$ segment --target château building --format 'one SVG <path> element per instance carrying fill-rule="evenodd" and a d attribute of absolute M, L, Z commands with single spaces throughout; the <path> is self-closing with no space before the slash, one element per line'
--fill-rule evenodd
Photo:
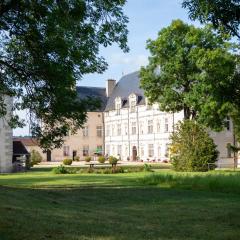
<path fill-rule="evenodd" d="M 177 122 L 183 120 L 183 112 L 173 113 L 167 113 L 159 110 L 158 104 L 149 105 L 143 91 L 140 87 L 140 80 L 137 72 L 135 72 L 122 77 L 118 82 L 112 80 L 108 80 L 107 85 L 110 90 L 108 101 L 104 112 L 105 126 L 105 153 L 109 155 L 119 156 L 124 160 L 137 160 L 137 159 L 145 161 L 150 160 L 167 160 L 169 156 L 169 152 L 170 136 Z M 229 143 L 233 145 L 233 134 L 232 123 L 228 121 L 227 129 L 219 133 L 215 132 L 210 132 L 211 137 L 213 138 L 219 151 L 219 162 L 225 164 L 233 162 L 233 158 L 227 146 Z"/>

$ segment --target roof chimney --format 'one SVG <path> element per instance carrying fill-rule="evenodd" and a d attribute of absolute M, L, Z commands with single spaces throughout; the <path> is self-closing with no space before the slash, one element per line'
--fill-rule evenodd
<path fill-rule="evenodd" d="M 111 95 L 116 84 L 116 80 L 110 79 L 108 79 L 106 83 L 106 93 L 107 97 L 111 97 L 109 96 Z"/>

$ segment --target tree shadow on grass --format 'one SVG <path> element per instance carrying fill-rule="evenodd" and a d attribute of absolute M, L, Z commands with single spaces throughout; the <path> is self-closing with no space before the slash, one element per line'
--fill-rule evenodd
<path fill-rule="evenodd" d="M 188 191 L 154 188 L 132 187 L 124 188 L 109 187 L 98 188 L 48 189 L 32 189 L 0 187 L 0 235 L 10 240 L 21 239 L 29 240 L 36 239 L 52 239 L 56 240 L 91 239 L 103 240 L 116 239 L 128 240 L 143 239 L 177 239 L 181 240 L 190 239 L 204 239 L 209 240 L 220 239 L 239 239 L 240 233 L 240 226 L 239 221 L 240 213 L 239 196 L 206 192 Z"/>

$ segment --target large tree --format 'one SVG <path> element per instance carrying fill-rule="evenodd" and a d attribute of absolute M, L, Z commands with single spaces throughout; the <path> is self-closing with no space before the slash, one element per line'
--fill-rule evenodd
<path fill-rule="evenodd" d="M 169 112 L 177 112 L 183 110 L 185 119 L 195 119 L 215 129 L 221 129 L 225 124 L 226 116 L 233 110 L 232 95 L 233 90 L 240 84 L 235 78 L 236 72 L 236 64 L 237 58 L 233 53 L 235 46 L 228 41 L 212 31 L 210 27 L 200 28 L 185 24 L 180 20 L 176 20 L 168 27 L 164 28 L 160 31 L 156 40 L 148 40 L 147 47 L 150 51 L 149 64 L 141 69 L 140 75 L 141 79 L 141 86 L 144 90 L 150 102 L 158 102 L 161 110 Z"/>
<path fill-rule="evenodd" d="M 229 33 L 233 36 L 240 38 L 240 0 L 183 0 L 183 7 L 188 9 L 190 18 L 194 20 L 198 19 L 202 23 L 211 23 L 214 27 L 220 31 Z"/>
<path fill-rule="evenodd" d="M 75 89 L 76 83 L 84 74 L 93 73 L 101 73 L 107 68 L 107 64 L 103 57 L 98 54 L 100 46 L 106 47 L 114 43 L 118 44 L 123 51 L 128 51 L 127 42 L 127 25 L 128 20 L 123 12 L 124 0 L 21 0 L 2 0 L 0 6 L 0 117 L 7 113 L 3 95 L 9 95 L 14 97 L 14 109 L 29 109 L 31 118 L 33 132 L 40 140 L 43 147 L 48 148 L 58 146 L 62 143 L 63 137 L 70 131 L 74 131 L 84 123 L 87 110 L 95 108 L 98 103 L 93 99 L 85 99 L 79 100 Z M 12 118 L 12 123 L 18 122 L 17 116 Z M 43 128 L 40 123 L 44 123 Z"/>

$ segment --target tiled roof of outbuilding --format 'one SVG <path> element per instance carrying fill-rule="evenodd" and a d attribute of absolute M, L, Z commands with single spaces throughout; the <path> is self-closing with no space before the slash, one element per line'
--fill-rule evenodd
<path fill-rule="evenodd" d="M 13 141 L 13 155 L 29 155 L 29 153 L 21 141 Z"/>
<path fill-rule="evenodd" d="M 101 101 L 101 106 L 98 110 L 97 108 L 96 111 L 104 111 L 105 108 L 107 103 L 106 89 L 104 88 L 95 87 L 77 86 L 77 90 L 78 96 L 80 99 L 83 99 L 88 97 L 97 98 Z"/>
<path fill-rule="evenodd" d="M 144 90 L 140 89 L 140 84 L 139 71 L 123 76 L 118 82 L 113 90 L 113 91 L 110 97 L 107 102 L 107 107 L 106 105 L 105 111 L 113 110 L 115 107 L 115 98 L 120 96 L 123 101 L 123 106 L 121 107 L 128 107 L 129 105 L 128 99 L 129 95 L 133 93 L 137 95 L 138 99 L 137 104 L 140 105 L 145 104 Z"/>

